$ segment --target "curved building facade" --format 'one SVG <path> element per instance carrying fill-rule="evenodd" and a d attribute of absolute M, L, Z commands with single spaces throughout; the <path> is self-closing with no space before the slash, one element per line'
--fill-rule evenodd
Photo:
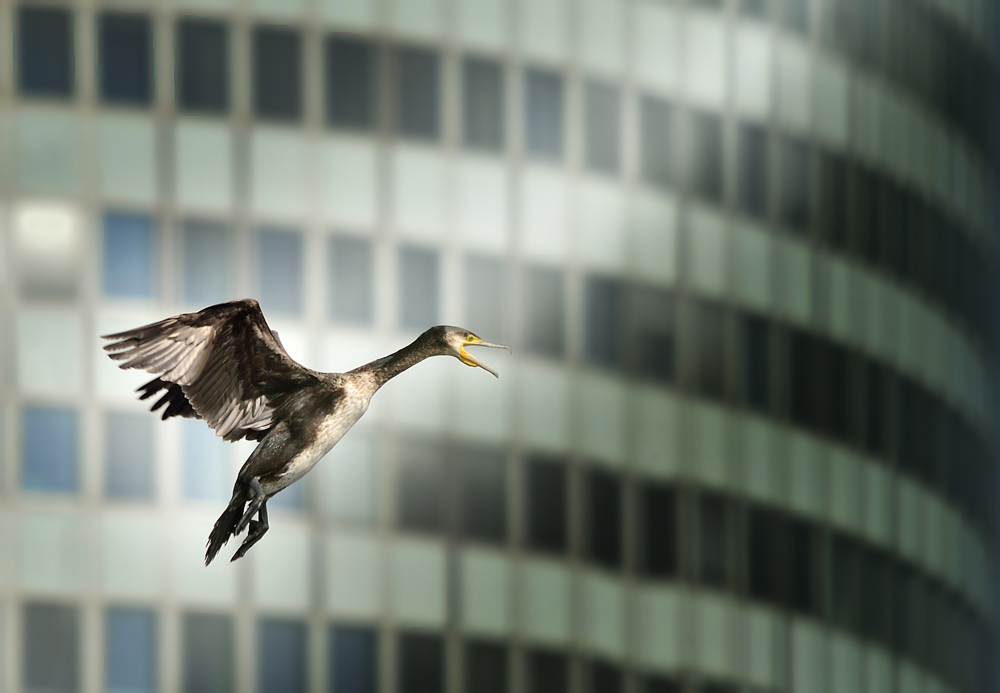
<path fill-rule="evenodd" d="M 995 362 L 997 9 L 985 0 L 507 0 L 0 0 L 0 397 L 0 691 L 327 691 L 334 693 L 979 693 L 990 689 L 995 635 Z M 243 561 L 202 566 L 203 544 L 252 445 L 221 443 L 201 421 L 157 421 L 132 394 L 145 378 L 117 370 L 101 351 L 98 336 L 243 295 L 256 297 L 294 359 L 320 370 L 346 370 L 398 349 L 429 324 L 454 323 L 514 347 L 514 356 L 486 354 L 500 381 L 444 358 L 425 362 L 383 388 L 362 421 L 309 476 L 271 501 L 271 532 Z"/>

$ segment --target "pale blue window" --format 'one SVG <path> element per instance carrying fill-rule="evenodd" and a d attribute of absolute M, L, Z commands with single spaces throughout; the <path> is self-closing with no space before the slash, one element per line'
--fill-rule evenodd
<path fill-rule="evenodd" d="M 335 237 L 330 239 L 328 247 L 329 286 L 328 295 L 329 316 L 334 320 L 351 323 L 367 324 L 372 322 L 374 310 L 374 289 L 373 284 L 374 256 L 371 242 L 367 239 L 344 237 Z"/>
<path fill-rule="evenodd" d="M 78 609 L 70 606 L 40 603 L 29 603 L 24 606 L 22 624 L 22 683 L 25 693 L 72 693 L 81 689 L 80 676 L 80 619 Z"/>
<path fill-rule="evenodd" d="M 184 613 L 182 635 L 183 671 L 183 693 L 228 693 L 235 690 L 234 679 L 234 649 L 232 619 L 227 615 L 194 613 Z"/>
<path fill-rule="evenodd" d="M 156 276 L 157 235 L 151 219 L 147 216 L 135 214 L 109 213 L 104 215 L 102 246 L 102 288 L 105 296 L 129 298 L 153 298 L 155 293 Z"/>
<path fill-rule="evenodd" d="M 127 499 L 151 499 L 154 494 L 153 417 L 146 413 L 106 412 L 105 417 L 105 492 L 109 497 Z"/>
<path fill-rule="evenodd" d="M 28 406 L 23 409 L 21 431 L 22 469 L 22 487 L 29 491 L 62 492 L 72 493 L 78 490 L 78 430 L 77 413 L 70 408 Z"/>
<path fill-rule="evenodd" d="M 307 688 L 307 670 L 306 663 L 307 641 L 307 631 L 304 622 L 275 618 L 261 618 L 258 623 L 257 661 L 258 671 L 258 692 L 263 693 L 304 693 Z"/>
<path fill-rule="evenodd" d="M 193 500 L 229 500 L 235 470 L 230 465 L 228 444 L 220 438 L 203 421 L 194 419 L 184 419 L 182 427 L 182 491 L 185 498 Z"/>
<path fill-rule="evenodd" d="M 379 690 L 378 681 L 378 641 L 376 632 L 372 628 L 353 626 L 340 626 L 330 628 L 329 647 L 329 658 L 332 668 L 330 693 L 375 693 Z"/>
<path fill-rule="evenodd" d="M 259 232 L 259 271 L 260 301 L 263 308 L 267 313 L 282 313 L 288 315 L 301 315 L 303 308 L 304 267 L 303 258 L 303 239 L 301 233 L 271 229 L 264 229 Z"/>
<path fill-rule="evenodd" d="M 534 158 L 549 159 L 559 159 L 563 156 L 564 136 L 564 87 L 562 77 L 556 73 L 538 69 L 529 69 L 525 75 L 525 120 L 526 138 L 525 147 L 528 155 Z"/>
<path fill-rule="evenodd" d="M 136 608 L 109 608 L 106 614 L 105 661 L 105 685 L 108 693 L 152 693 L 156 690 L 157 660 L 156 616 L 152 610 Z"/>
<path fill-rule="evenodd" d="M 399 303 L 400 323 L 403 327 L 422 331 L 438 323 L 439 310 L 439 260 L 438 253 L 432 250 L 409 247 L 405 247 L 400 250 L 399 260 L 400 264 Z"/>
<path fill-rule="evenodd" d="M 229 274 L 228 230 L 223 224 L 211 222 L 189 221 L 184 224 L 183 234 L 182 269 L 182 298 L 185 303 L 201 307 L 221 302 L 228 298 Z"/>

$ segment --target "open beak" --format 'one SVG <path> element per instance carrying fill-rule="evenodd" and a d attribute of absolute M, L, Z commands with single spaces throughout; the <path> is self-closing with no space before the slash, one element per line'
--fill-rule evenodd
<path fill-rule="evenodd" d="M 493 375 L 498 378 L 499 374 L 494 370 L 488 367 L 466 351 L 465 347 L 470 346 L 506 349 L 511 354 L 511 350 L 509 346 L 481 341 L 472 343 L 463 344 L 460 349 L 461 359 L 466 365 L 475 366 L 482 368 Z"/>

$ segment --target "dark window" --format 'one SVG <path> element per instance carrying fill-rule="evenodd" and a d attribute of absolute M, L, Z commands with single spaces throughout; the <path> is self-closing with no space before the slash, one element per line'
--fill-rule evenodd
<path fill-rule="evenodd" d="M 102 242 L 102 284 L 104 296 L 148 299 L 154 296 L 156 283 L 157 235 L 149 217 L 135 214 L 109 213 L 104 215 Z"/>
<path fill-rule="evenodd" d="M 771 394 L 770 330 L 768 321 L 760 317 L 745 314 L 743 318 L 742 371 L 744 386 L 743 391 L 745 404 L 749 407 L 765 413 L 770 408 Z"/>
<path fill-rule="evenodd" d="M 229 267 L 228 230 L 225 225 L 215 222 L 186 221 L 183 225 L 183 234 L 182 297 L 185 304 L 201 307 L 221 302 L 229 298 Z"/>
<path fill-rule="evenodd" d="M 734 577 L 733 563 L 734 539 L 733 519 L 729 504 L 724 498 L 714 494 L 702 493 L 698 499 L 698 581 L 703 585 L 723 589 L 731 585 Z"/>
<path fill-rule="evenodd" d="M 80 620 L 78 611 L 75 607 L 47 604 L 29 604 L 24 605 L 21 643 L 23 655 L 22 684 L 25 690 L 33 692 L 40 691 L 56 693 L 69 693 L 80 690 Z"/>
<path fill-rule="evenodd" d="M 405 328 L 423 330 L 438 323 L 439 305 L 439 257 L 437 251 L 411 247 L 402 247 L 399 251 L 400 273 L 399 296 L 400 325 Z"/>
<path fill-rule="evenodd" d="M 208 693 L 234 691 L 234 649 L 232 623 L 231 618 L 225 615 L 194 613 L 189 612 L 183 615 L 182 645 L 183 649 L 183 690 L 187 693 Z"/>
<path fill-rule="evenodd" d="M 778 0 L 779 13 L 779 17 L 782 23 L 787 29 L 807 36 L 809 33 L 810 14 L 809 9 L 809 0 Z"/>
<path fill-rule="evenodd" d="M 685 134 L 682 147 L 683 155 L 681 176 L 682 174 L 688 191 L 692 196 L 712 202 L 721 202 L 723 190 L 723 159 L 722 126 L 720 116 L 706 112 L 689 111 L 685 120 Z"/>
<path fill-rule="evenodd" d="M 459 485 L 459 529 L 463 537 L 498 543 L 504 542 L 506 538 L 506 461 L 504 453 L 501 449 L 464 445 L 454 451 L 454 473 Z"/>
<path fill-rule="evenodd" d="M 376 102 L 376 54 L 374 46 L 368 41 L 352 37 L 339 35 L 326 38 L 325 46 L 325 91 L 326 117 L 329 123 L 337 126 L 366 129 L 375 126 Z"/>
<path fill-rule="evenodd" d="M 446 478 L 442 451 L 439 446 L 428 442 L 416 440 L 409 440 L 401 444 L 398 468 L 398 491 L 399 495 L 398 518 L 399 525 L 404 528 L 424 531 L 439 532 L 445 529 L 448 518 L 445 503 L 449 496 L 445 489 Z"/>
<path fill-rule="evenodd" d="M 741 124 L 738 129 L 738 178 L 737 201 L 739 209 L 747 215 L 763 218 L 767 217 L 768 205 L 768 184 L 771 178 L 769 164 L 767 131 L 762 127 L 750 124 Z"/>
<path fill-rule="evenodd" d="M 465 690 L 477 693 L 506 693 L 508 689 L 508 669 L 506 648 L 502 645 L 484 642 L 468 642 L 465 647 Z"/>
<path fill-rule="evenodd" d="M 842 158 L 836 154 L 822 153 L 818 157 L 819 167 L 819 178 L 817 208 L 817 222 L 823 239 L 832 249 L 843 252 L 847 249 L 846 243 L 847 233 L 847 197 L 846 166 Z"/>
<path fill-rule="evenodd" d="M 563 156 L 564 138 L 564 89 L 562 77 L 556 73 L 538 69 L 528 69 L 525 74 L 525 91 L 526 151 L 529 156 L 542 159 L 559 159 Z"/>
<path fill-rule="evenodd" d="M 299 315 L 303 312 L 304 296 L 304 280 L 303 239 L 301 233 L 274 229 L 262 229 L 259 234 L 258 261 L 260 293 L 259 298 L 265 312 L 281 313 L 287 315 Z"/>
<path fill-rule="evenodd" d="M 307 631 L 305 622 L 276 618 L 262 618 L 258 621 L 257 644 L 257 689 L 259 693 L 291 693 L 304 692 L 307 688 Z"/>
<path fill-rule="evenodd" d="M 588 508 L 585 514 L 587 526 L 587 553 L 590 560 L 603 566 L 614 569 L 620 567 L 622 555 L 621 541 L 622 523 L 622 487 L 620 478 L 616 474 L 600 469 L 591 469 L 586 474 L 586 493 Z"/>
<path fill-rule="evenodd" d="M 48 492 L 74 492 L 78 490 L 79 476 L 77 460 L 79 439 L 77 413 L 70 408 L 27 406 L 22 411 L 21 444 L 22 452 L 21 483 L 24 490 Z"/>
<path fill-rule="evenodd" d="M 902 247 L 908 240 L 908 227 L 905 215 L 909 207 L 908 202 L 909 196 L 894 183 L 886 179 L 882 179 L 878 191 L 878 224 L 881 235 L 879 264 L 885 271 L 900 276 L 902 267 Z"/>
<path fill-rule="evenodd" d="M 668 485 L 647 483 L 640 489 L 638 508 L 640 515 L 638 526 L 640 534 L 640 569 L 645 576 L 655 578 L 674 578 L 677 573 L 678 532 L 677 509 L 677 491 Z"/>
<path fill-rule="evenodd" d="M 151 101 L 153 90 L 153 53 L 150 22 L 147 16 L 121 13 L 102 13 L 99 17 L 99 57 L 101 97 L 106 101 L 145 104 Z"/>
<path fill-rule="evenodd" d="M 843 536 L 835 535 L 831 542 L 830 569 L 831 605 L 831 619 L 837 626 L 855 632 L 860 632 L 862 620 L 863 557 L 861 548 L 855 541 Z"/>
<path fill-rule="evenodd" d="M 807 232 L 810 221 L 809 167 L 809 153 L 806 145 L 797 141 L 783 138 L 779 141 L 780 183 L 779 206 L 779 216 L 781 223 L 796 231 Z"/>
<path fill-rule="evenodd" d="M 262 118 L 280 120 L 299 120 L 302 114 L 302 51 L 300 34 L 293 30 L 274 27 L 257 27 L 253 33 L 253 61 L 255 114 Z"/>
<path fill-rule="evenodd" d="M 623 689 L 623 678 L 621 670 L 607 663 L 593 661 L 586 664 L 586 671 L 587 693 L 620 693 Z"/>
<path fill-rule="evenodd" d="M 704 396 L 717 399 L 724 398 L 726 393 L 725 322 L 723 307 L 692 298 L 687 305 L 689 320 L 686 334 L 691 341 L 687 351 L 687 358 L 691 364 L 690 374 L 692 379 L 691 385 L 695 392 Z"/>
<path fill-rule="evenodd" d="M 852 253 L 857 257 L 872 263 L 877 262 L 879 237 L 875 199 L 876 177 L 861 166 L 854 166 L 850 176 L 852 216 L 849 227 L 852 233 L 849 243 Z"/>
<path fill-rule="evenodd" d="M 602 277 L 593 276 L 587 278 L 585 284 L 586 318 L 585 353 L 589 363 L 609 368 L 617 367 L 620 362 L 621 340 L 623 334 L 621 326 L 622 310 L 622 287 L 619 280 Z"/>
<path fill-rule="evenodd" d="M 569 693 L 569 670 L 568 661 L 565 655 L 559 653 L 540 650 L 528 650 L 526 657 L 527 689 L 528 693 Z"/>
<path fill-rule="evenodd" d="M 865 421 L 865 447 L 871 454 L 884 457 L 888 455 L 889 436 L 887 434 L 888 410 L 889 399 L 888 394 L 891 384 L 888 374 L 879 363 L 869 361 L 865 370 L 866 374 Z"/>
<path fill-rule="evenodd" d="M 22 94 L 45 96 L 71 96 L 74 89 L 74 59 L 73 20 L 69 11 L 63 9 L 32 7 L 21 7 L 18 12 L 17 36 L 19 89 Z"/>
<path fill-rule="evenodd" d="M 616 87 L 599 83 L 589 82 L 585 85 L 584 122 L 585 146 L 585 161 L 588 168 L 601 173 L 616 174 L 620 167 L 620 133 L 621 129 L 620 102 L 620 93 Z"/>
<path fill-rule="evenodd" d="M 378 640 L 376 632 L 372 628 L 351 626 L 338 626 L 330 628 L 330 638 L 329 642 L 330 652 L 329 659 L 332 663 L 332 672 L 330 693 L 375 693 L 379 690 L 378 679 Z"/>
<path fill-rule="evenodd" d="M 199 19 L 186 18 L 178 21 L 177 73 L 175 77 L 178 103 L 182 110 L 218 113 L 226 111 L 229 101 L 228 51 L 229 51 L 227 28 L 224 23 Z"/>
<path fill-rule="evenodd" d="M 558 461 L 537 457 L 529 457 L 525 462 L 524 474 L 527 517 L 527 533 L 526 540 L 529 547 L 538 550 L 555 553 L 564 553 L 567 548 L 568 473 L 565 464 Z"/>
<path fill-rule="evenodd" d="M 893 593 L 891 561 L 879 551 L 869 550 L 862 560 L 862 628 L 866 636 L 888 648 L 892 648 L 892 637 L 891 610 Z"/>
<path fill-rule="evenodd" d="M 625 355 L 625 362 L 628 372 L 641 379 L 661 383 L 672 383 L 675 377 L 676 339 L 676 301 L 674 295 L 668 290 L 644 286 L 631 286 L 625 291 L 624 336 L 620 342 Z"/>
<path fill-rule="evenodd" d="M 394 50 L 396 82 L 396 127 L 399 133 L 405 136 L 423 139 L 437 139 L 440 129 L 440 76 L 439 57 L 435 52 L 424 49 L 405 47 L 399 47 Z"/>
<path fill-rule="evenodd" d="M 562 272 L 556 269 L 537 267 L 529 267 L 524 270 L 525 274 L 523 286 L 523 312 L 525 323 L 522 331 L 525 350 L 529 353 L 561 359 L 565 353 L 565 291 Z"/>
<path fill-rule="evenodd" d="M 823 610 L 822 593 L 822 544 L 819 530 L 806 521 L 791 519 L 789 523 L 789 558 L 791 585 L 790 606 L 800 612 L 821 617 Z"/>
<path fill-rule="evenodd" d="M 919 660 L 922 656 L 922 628 L 923 594 L 922 583 L 917 572 L 910 566 L 900 563 L 896 567 L 895 602 L 893 610 L 897 649 L 911 658 Z"/>
<path fill-rule="evenodd" d="M 467 58 L 462 62 L 463 76 L 463 122 L 464 144 L 471 148 L 493 151 L 500 151 L 504 145 L 504 83 L 502 66 L 496 62 L 478 58 Z"/>
<path fill-rule="evenodd" d="M 106 412 L 105 417 L 105 492 L 109 497 L 128 499 L 151 499 L 154 494 L 155 473 L 152 419 L 147 413 Z"/>
<path fill-rule="evenodd" d="M 132 608 L 109 608 L 106 613 L 106 621 L 104 673 L 106 689 L 110 691 L 127 691 L 131 693 L 154 693 L 157 689 L 157 652 L 156 615 L 152 610 Z"/>
<path fill-rule="evenodd" d="M 335 237 L 330 239 L 328 249 L 330 276 L 329 282 L 328 309 L 331 318 L 338 321 L 361 324 L 366 324 L 372 322 L 374 313 L 373 278 L 373 252 L 371 242 L 367 239 L 344 237 Z"/>
<path fill-rule="evenodd" d="M 465 300 L 465 324 L 477 334 L 488 341 L 505 341 L 507 332 L 504 316 L 504 300 L 506 293 L 506 285 L 503 262 L 499 259 L 481 256 L 468 256 L 465 261 L 464 269 L 465 279 L 462 292 Z"/>
<path fill-rule="evenodd" d="M 673 107 L 667 102 L 653 97 L 643 96 L 641 103 L 641 163 L 643 180 L 650 185 L 663 188 L 673 185 L 673 157 L 674 153 L 672 132 L 673 128 Z"/>
<path fill-rule="evenodd" d="M 404 633 L 399 636 L 398 665 L 398 693 L 439 693 L 445 691 L 444 669 L 444 649 L 442 639 L 437 636 L 412 633 Z"/>
<path fill-rule="evenodd" d="M 782 515 L 766 509 L 750 508 L 748 514 L 748 589 L 751 597 L 779 606 L 785 606 L 789 601 L 789 581 L 787 575 L 787 564 L 789 553 L 789 544 L 787 534 L 787 521 Z"/>
<path fill-rule="evenodd" d="M 660 677 L 648 676 L 644 678 L 643 686 L 641 688 L 641 693 L 682 693 L 682 688 L 679 682 L 662 678 Z"/>

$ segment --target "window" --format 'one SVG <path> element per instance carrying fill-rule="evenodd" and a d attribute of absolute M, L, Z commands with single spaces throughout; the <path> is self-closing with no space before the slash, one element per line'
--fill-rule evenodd
<path fill-rule="evenodd" d="M 411 633 L 404 633 L 399 636 L 398 661 L 398 676 L 399 686 L 398 693 L 426 693 L 445 690 L 444 681 L 444 649 L 442 640 L 439 636 Z"/>
<path fill-rule="evenodd" d="M 410 47 L 396 47 L 394 51 L 395 64 L 396 128 L 399 133 L 405 136 L 421 139 L 437 139 L 440 131 L 440 73 L 439 56 L 433 51 Z"/>
<path fill-rule="evenodd" d="M 810 201 L 809 184 L 810 176 L 809 153 L 805 144 L 792 140 L 782 138 L 780 142 L 780 177 L 779 213 L 781 222 L 794 231 L 807 233 L 810 222 Z"/>
<path fill-rule="evenodd" d="M 679 682 L 658 677 L 647 676 L 644 681 L 644 685 L 640 690 L 644 693 L 682 693 L 682 688 Z"/>
<path fill-rule="evenodd" d="M 691 342 L 687 350 L 687 357 L 692 365 L 690 372 L 691 384 L 694 392 L 706 397 L 721 399 L 726 396 L 725 312 L 721 306 L 692 298 L 687 306 L 688 314 L 688 326 L 687 334 Z"/>
<path fill-rule="evenodd" d="M 702 493 L 698 499 L 698 579 L 700 584 L 721 589 L 728 587 L 733 584 L 734 574 L 734 567 L 732 558 L 734 537 L 733 520 L 729 504 L 724 497 L 709 493 Z"/>
<path fill-rule="evenodd" d="M 770 333 L 768 321 L 758 316 L 744 315 L 742 319 L 743 327 L 742 361 L 743 389 L 744 402 L 749 408 L 762 412 L 769 411 L 771 390 Z"/>
<path fill-rule="evenodd" d="M 228 230 L 224 224 L 214 222 L 188 221 L 183 224 L 183 247 L 182 296 L 185 304 L 201 307 L 221 302 L 229 298 L 229 263 Z"/>
<path fill-rule="evenodd" d="M 376 125 L 376 55 L 374 46 L 368 41 L 344 35 L 327 37 L 325 44 L 325 54 L 326 116 L 328 123 L 342 127 L 369 129 Z"/>
<path fill-rule="evenodd" d="M 646 577 L 663 579 L 674 578 L 677 573 L 677 553 L 678 549 L 677 536 L 678 527 L 677 514 L 677 493 L 675 489 L 664 484 L 647 483 L 640 488 L 638 507 L 639 516 L 638 527 L 640 534 L 640 571 Z"/>
<path fill-rule="evenodd" d="M 329 314 L 332 319 L 343 322 L 361 324 L 370 324 L 374 318 L 374 299 L 373 290 L 374 262 L 372 244 L 368 239 L 344 237 L 334 237 L 329 240 L 328 251 L 328 264 L 330 271 L 328 306 Z"/>
<path fill-rule="evenodd" d="M 504 117 L 505 109 L 503 68 L 499 63 L 479 58 L 466 58 L 462 63 L 464 130 L 464 142 L 467 147 L 490 151 L 501 151 L 504 145 Z"/>
<path fill-rule="evenodd" d="M 809 0 L 778 0 L 778 15 L 782 24 L 789 30 L 808 36 L 809 32 L 810 17 L 809 6 Z"/>
<path fill-rule="evenodd" d="M 556 269 L 537 267 L 528 267 L 524 269 L 523 296 L 523 314 L 525 322 L 522 331 L 525 350 L 529 353 L 558 359 L 565 355 L 565 292 L 562 272 Z"/>
<path fill-rule="evenodd" d="M 888 648 L 892 648 L 892 636 L 891 609 L 893 592 L 891 562 L 883 553 L 870 549 L 862 560 L 862 629 L 866 636 Z"/>
<path fill-rule="evenodd" d="M 673 185 L 672 157 L 674 152 L 672 132 L 674 119 L 673 108 L 667 101 L 643 95 L 640 110 L 642 143 L 640 148 L 642 177 L 645 182 L 658 188 L 667 188 Z"/>
<path fill-rule="evenodd" d="M 506 339 L 507 331 L 504 319 L 504 298 L 507 292 L 503 263 L 500 259 L 474 255 L 466 257 L 464 268 L 465 279 L 462 292 L 465 300 L 465 325 L 488 341 L 502 342 Z"/>
<path fill-rule="evenodd" d="M 264 229 L 259 232 L 258 241 L 258 257 L 260 292 L 259 298 L 265 312 L 292 315 L 302 315 L 304 299 L 304 282 L 303 241 L 301 233 L 271 229 Z"/>
<path fill-rule="evenodd" d="M 525 462 L 524 476 L 526 485 L 525 489 L 527 518 L 527 531 L 526 542 L 530 548 L 551 553 L 564 553 L 568 545 L 567 517 L 568 505 L 567 488 L 568 476 L 565 464 L 555 460 L 539 457 L 529 457 Z"/>
<path fill-rule="evenodd" d="M 111 297 L 151 299 L 155 296 L 158 238 L 150 218 L 143 215 L 116 213 L 104 214 L 102 244 L 102 285 L 104 295 Z"/>
<path fill-rule="evenodd" d="M 770 174 L 767 131 L 762 127 L 750 124 L 739 124 L 738 129 L 738 172 L 737 205 L 742 212 L 750 216 L 766 218 L 768 210 L 768 183 L 771 178 Z"/>
<path fill-rule="evenodd" d="M 526 71 L 525 78 L 525 108 L 526 152 L 531 158 L 556 160 L 562 158 L 564 145 L 564 89 L 562 77 L 556 73 L 533 68 Z"/>
<path fill-rule="evenodd" d="M 402 247 L 399 251 L 400 272 L 399 299 L 400 325 L 405 328 L 423 330 L 437 324 L 439 320 L 439 259 L 437 251 L 412 247 Z"/>
<path fill-rule="evenodd" d="M 73 20 L 69 11 L 62 9 L 34 7 L 21 7 L 18 12 L 17 40 L 18 86 L 22 94 L 34 96 L 71 96 L 74 89 L 74 59 Z"/>
<path fill-rule="evenodd" d="M 711 202 L 721 203 L 723 191 L 723 157 L 721 120 L 719 116 L 707 112 L 691 111 L 687 113 L 683 152 L 683 167 L 682 172 L 688 191 L 692 196 Z"/>
<path fill-rule="evenodd" d="M 32 693 L 43 691 L 47 693 L 70 693 L 80 690 L 80 618 L 77 608 L 68 606 L 36 603 L 28 603 L 24 605 L 22 627 L 22 684 L 24 689 Z"/>
<path fill-rule="evenodd" d="M 258 622 L 257 658 L 257 690 L 261 693 L 290 693 L 305 692 L 307 688 L 307 632 L 305 622 L 276 618 L 261 618 Z"/>
<path fill-rule="evenodd" d="M 22 410 L 21 444 L 22 454 L 22 486 L 25 490 L 48 492 L 77 492 L 79 483 L 77 458 L 79 441 L 77 415 L 74 410 L 66 408 L 27 406 Z"/>
<path fill-rule="evenodd" d="M 787 522 L 783 516 L 773 511 L 750 507 L 748 514 L 748 561 L 749 565 L 748 590 L 751 597 L 764 601 L 776 606 L 785 606 L 788 602 L 789 582 L 787 574 L 788 549 Z"/>
<path fill-rule="evenodd" d="M 278 120 L 300 120 L 302 113 L 302 62 L 301 39 L 298 33 L 292 30 L 274 27 L 257 27 L 253 34 L 253 61 L 255 114 L 259 117 Z"/>
<path fill-rule="evenodd" d="M 621 307 L 623 291 L 620 282 L 614 279 L 592 276 L 585 279 L 586 323 L 586 330 L 584 347 L 587 361 L 592 364 L 609 368 L 617 367 L 620 362 L 621 340 L 623 333 L 621 325 L 622 311 Z"/>
<path fill-rule="evenodd" d="M 234 649 L 232 619 L 226 615 L 187 612 L 183 614 L 182 626 L 183 670 L 183 690 L 187 693 L 221 693 L 234 690 Z"/>
<path fill-rule="evenodd" d="M 504 452 L 500 449 L 464 445 L 453 451 L 454 459 L 453 471 L 459 485 L 459 531 L 463 537 L 502 544 L 506 538 L 506 504 L 507 500 L 506 485 L 507 466 Z"/>
<path fill-rule="evenodd" d="M 838 626 L 854 632 L 860 631 L 861 620 L 863 564 L 860 547 L 852 540 L 842 536 L 835 535 L 831 543 L 830 569 L 831 573 L 829 582 L 831 587 L 831 620 Z"/>
<path fill-rule="evenodd" d="M 157 689 L 157 648 L 156 615 L 152 610 L 133 608 L 109 608 L 106 613 L 105 628 L 105 685 L 107 690 L 113 693 L 154 693 Z"/>
<path fill-rule="evenodd" d="M 621 534 L 622 530 L 622 486 L 620 478 L 613 473 L 600 469 L 590 469 L 586 475 L 586 489 L 588 509 L 586 513 L 587 555 L 590 560 L 605 567 L 614 569 L 620 567 L 622 560 Z"/>
<path fill-rule="evenodd" d="M 598 173 L 617 174 L 620 167 L 620 139 L 621 123 L 619 90 L 613 86 L 592 82 L 585 84 L 584 99 L 585 162 L 588 168 Z"/>
<path fill-rule="evenodd" d="M 817 208 L 817 222 L 824 241 L 833 249 L 842 252 L 846 250 L 846 216 L 847 198 L 846 167 L 842 157 L 833 154 L 821 153 L 818 159 L 819 165 L 818 169 L 819 177 Z"/>
<path fill-rule="evenodd" d="M 569 693 L 569 671 L 568 660 L 564 654 L 540 650 L 528 650 L 526 654 L 527 686 L 528 693 Z"/>
<path fill-rule="evenodd" d="M 440 532 L 444 530 L 448 519 L 445 505 L 450 496 L 444 488 L 447 480 L 440 446 L 425 441 L 407 440 L 400 447 L 398 470 L 398 523 L 401 528 L 421 531 Z"/>
<path fill-rule="evenodd" d="M 125 499 L 150 499 L 154 496 L 155 473 L 153 446 L 152 417 L 147 413 L 118 412 L 110 411 L 105 413 L 105 492 L 109 497 Z"/>
<path fill-rule="evenodd" d="M 873 263 L 877 262 L 879 237 L 874 195 L 876 180 L 873 174 L 859 166 L 854 166 L 850 177 L 852 218 L 849 227 L 852 232 L 852 236 L 849 240 L 850 249 L 855 256 Z"/>
<path fill-rule="evenodd" d="M 182 439 L 181 454 L 182 494 L 185 499 L 196 500 L 226 500 L 230 497 L 232 484 L 229 444 L 218 437 L 203 421 L 191 418 L 186 418 L 181 421 Z"/>
<path fill-rule="evenodd" d="M 213 113 L 221 113 L 227 110 L 229 98 L 228 54 L 229 48 L 226 24 L 220 22 L 189 18 L 178 21 L 177 72 L 175 78 L 178 104 L 182 110 Z"/>
<path fill-rule="evenodd" d="M 768 14 L 768 0 L 740 0 L 739 8 L 742 15 L 758 19 L 766 19 Z"/>
<path fill-rule="evenodd" d="M 869 361 L 866 368 L 865 441 L 865 449 L 873 455 L 887 457 L 888 453 L 890 440 L 887 432 L 889 417 L 890 394 L 893 388 L 891 376 L 881 365 L 873 361 Z"/>
<path fill-rule="evenodd" d="M 909 211 L 909 195 L 893 182 L 883 178 L 878 189 L 878 227 L 881 234 L 879 262 L 883 270 L 899 276 L 901 273 L 903 246 L 911 241 L 909 237 L 911 229 L 919 224 L 910 225 L 904 215 Z M 965 265 L 971 268 L 971 263 Z M 965 276 L 972 276 L 971 272 Z"/>
<path fill-rule="evenodd" d="M 822 536 L 819 530 L 804 520 L 789 519 L 789 552 L 788 562 L 791 569 L 790 578 L 791 582 L 790 603 L 791 608 L 802 613 L 822 617 L 824 608 L 822 570 L 823 549 Z"/>
<path fill-rule="evenodd" d="M 99 45 L 100 89 L 102 100 L 141 105 L 151 102 L 153 91 L 153 52 L 150 22 L 147 16 L 135 14 L 117 13 L 102 13 L 99 17 Z"/>
<path fill-rule="evenodd" d="M 465 690 L 480 693 L 508 693 L 508 676 L 507 651 L 503 645 L 484 642 L 468 642 L 465 647 Z"/>
<path fill-rule="evenodd" d="M 625 364 L 628 372 L 640 379 L 663 384 L 672 383 L 675 378 L 676 336 L 675 330 L 676 316 L 676 299 L 670 291 L 646 286 L 632 286 L 625 291 L 624 336 L 621 343 L 625 354 Z"/>
<path fill-rule="evenodd" d="M 375 693 L 379 690 L 378 679 L 378 640 L 376 632 L 372 628 L 352 626 L 337 626 L 330 629 L 331 634 L 329 640 L 330 654 L 329 658 L 332 663 L 332 693 Z"/>
<path fill-rule="evenodd" d="M 623 689 L 623 679 L 621 670 L 607 663 L 591 661 L 586 664 L 587 693 L 620 693 Z"/>

